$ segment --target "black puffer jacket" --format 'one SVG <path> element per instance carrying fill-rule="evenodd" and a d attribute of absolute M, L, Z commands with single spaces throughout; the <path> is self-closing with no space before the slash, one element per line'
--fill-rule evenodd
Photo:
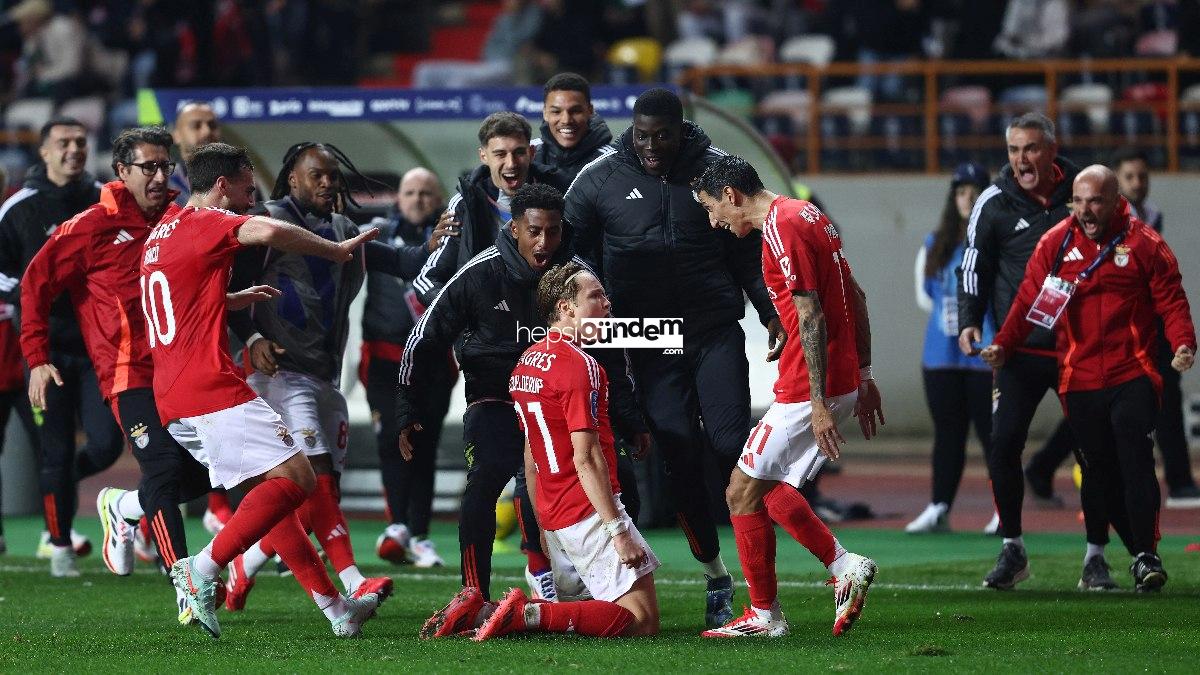
<path fill-rule="evenodd" d="M 28 171 L 22 188 L 0 206 L 0 300 L 14 305 L 19 314 L 21 289 L 19 281 L 28 265 L 58 225 L 99 201 L 100 185 L 92 175 L 85 173 L 77 180 L 59 187 L 47 178 L 44 165 L 39 164 Z M 87 356 L 83 340 L 69 297 L 64 294 L 54 301 L 51 308 L 49 334 L 52 351 Z"/>
<path fill-rule="evenodd" d="M 545 326 L 536 312 L 536 293 L 541 274 L 533 270 L 519 253 L 516 241 L 505 227 L 495 239 L 495 245 L 486 249 L 470 261 L 451 278 L 417 323 L 408 338 L 400 368 L 400 384 L 397 394 L 397 425 L 402 429 L 419 420 L 417 397 L 427 390 L 431 364 L 443 362 L 446 348 L 453 344 L 465 381 L 465 396 L 468 404 L 483 400 L 510 401 L 509 379 L 520 357 L 533 342 L 531 329 Z M 616 432 L 625 438 L 647 430 L 635 399 L 624 350 L 596 349 L 589 352 L 599 361 L 609 375 L 611 415 Z M 557 265 L 573 260 L 584 262 L 572 254 L 569 231 L 550 264 Z"/>
<path fill-rule="evenodd" d="M 564 193 L 585 165 L 598 158 L 613 151 L 610 145 L 613 139 L 611 131 L 605 121 L 594 114 L 589 121 L 588 133 L 572 148 L 564 148 L 554 139 L 548 123 L 543 122 L 540 129 L 541 137 L 533 140 L 535 154 L 533 164 L 546 181 Z"/>
<path fill-rule="evenodd" d="M 959 328 L 982 326 L 984 314 L 990 309 L 997 326 L 1002 326 L 1024 276 L 1027 263 L 1041 237 L 1051 228 L 1069 215 L 1073 181 L 1080 170 L 1077 165 L 1059 156 L 1055 161 L 1063 176 L 1044 208 L 1017 184 L 1011 165 L 1004 166 L 993 184 L 983 191 L 974 206 L 968 224 L 966 247 L 960 269 L 958 289 Z M 1030 349 L 1055 350 L 1055 340 L 1052 332 L 1036 327 L 1024 344 Z"/>
<path fill-rule="evenodd" d="M 690 184 L 712 160 L 726 153 L 716 148 L 698 125 L 685 121 L 684 139 L 674 165 L 666 176 L 652 176 L 645 172 L 632 144 L 632 129 L 626 130 L 615 144 L 616 151 L 592 162 L 582 170 L 566 195 L 565 218 L 574 230 L 576 250 L 586 257 L 599 246 L 603 253 L 601 266 L 615 317 L 682 317 L 685 338 L 742 319 L 746 292 L 764 325 L 777 315 L 766 292 L 761 271 L 761 235 L 757 230 L 741 240 L 724 230 L 710 228 L 707 213 L 696 201 Z"/>

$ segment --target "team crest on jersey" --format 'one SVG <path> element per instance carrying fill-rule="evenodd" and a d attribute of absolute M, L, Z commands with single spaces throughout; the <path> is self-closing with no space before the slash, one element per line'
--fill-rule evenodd
<path fill-rule="evenodd" d="M 129 435 L 132 442 L 140 449 L 144 449 L 148 446 L 149 442 L 148 430 L 145 424 L 138 424 L 130 429 Z"/>
<path fill-rule="evenodd" d="M 317 442 L 316 434 L 316 430 L 311 428 L 303 428 L 299 430 L 303 438 L 305 444 L 309 449 L 314 448 Z"/>
<path fill-rule="evenodd" d="M 590 400 L 591 414 L 595 423 L 599 424 L 599 394 L 598 390 L 592 390 L 590 394 Z"/>
<path fill-rule="evenodd" d="M 275 432 L 278 438 L 280 438 L 287 447 L 293 447 L 295 442 L 293 438 L 286 427 L 282 425 L 276 425 Z"/>
<path fill-rule="evenodd" d="M 1119 245 L 1114 248 L 1114 263 L 1119 267 L 1125 268 L 1129 261 L 1130 246 Z"/>

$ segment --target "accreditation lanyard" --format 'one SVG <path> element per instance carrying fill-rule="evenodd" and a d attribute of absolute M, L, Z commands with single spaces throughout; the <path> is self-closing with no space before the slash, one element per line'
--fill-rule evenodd
<path fill-rule="evenodd" d="M 1095 259 L 1079 274 L 1074 282 L 1065 281 L 1058 276 L 1068 247 L 1073 237 L 1074 228 L 1067 231 L 1060 246 L 1050 273 L 1044 281 L 1042 288 L 1026 316 L 1027 320 L 1042 328 L 1052 329 L 1076 290 L 1079 283 L 1086 281 L 1112 252 L 1126 237 L 1128 229 L 1123 229 L 1103 248 Z"/>

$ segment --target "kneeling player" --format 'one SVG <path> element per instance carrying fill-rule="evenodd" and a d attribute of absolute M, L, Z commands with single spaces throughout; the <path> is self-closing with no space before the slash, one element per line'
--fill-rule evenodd
<path fill-rule="evenodd" d="M 519 587 L 511 590 L 477 630 L 473 639 L 480 641 L 517 631 L 567 632 L 599 637 L 626 637 L 658 634 L 659 612 L 652 572 L 660 563 L 626 513 L 620 499 L 612 430 L 608 419 L 608 377 L 595 360 L 580 349 L 578 338 L 581 319 L 609 316 L 610 304 L 599 281 L 581 265 L 573 262 L 548 270 L 538 285 L 537 310 L 551 328 L 548 336 L 525 351 L 510 379 L 509 389 L 526 435 L 525 471 L 556 579 L 575 570 L 594 599 L 574 602 L 549 602 L 529 599 Z M 434 634 L 441 625 L 453 625 L 487 610 L 479 591 L 466 587 L 447 608 L 433 616 L 422 633 Z"/>
<path fill-rule="evenodd" d="M 835 579 L 835 636 L 849 630 L 861 612 L 877 567 L 872 560 L 845 550 L 796 489 L 814 477 L 827 459 L 837 460 L 843 439 L 836 425 L 854 413 L 867 440 L 876 433 L 876 414 L 883 423 L 879 393 L 871 376 L 870 326 L 863 292 L 851 274 L 838 233 L 823 213 L 809 202 L 779 196 L 767 191 L 753 167 L 741 158 L 729 156 L 714 160 L 698 180 L 697 198 L 709 213 L 711 225 L 743 238 L 753 229 L 763 230 L 763 275 L 768 291 L 788 333 L 774 390 L 775 402 L 750 434 L 726 492 L 740 559 L 752 604 L 743 616 L 702 634 L 706 637 L 777 637 L 789 632 L 778 601 L 775 561 L 776 543 L 773 522 L 778 523 L 825 564 Z"/>

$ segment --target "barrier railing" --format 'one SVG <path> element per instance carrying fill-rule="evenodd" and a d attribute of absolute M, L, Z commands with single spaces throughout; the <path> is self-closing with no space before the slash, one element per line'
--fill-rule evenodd
<path fill-rule="evenodd" d="M 1200 167 L 1200 59 L 1181 57 L 1168 59 L 1000 61 L 917 61 L 864 64 L 839 62 L 820 67 L 802 63 L 776 63 L 752 66 L 718 65 L 684 70 L 677 79 L 694 94 L 729 101 L 748 115 L 798 171 L 874 169 L 941 171 L 959 160 L 978 157 L 994 165 L 997 151 L 1003 156 L 1003 131 L 1010 117 L 1037 108 L 1059 124 L 1059 144 L 1078 159 L 1101 160 L 1117 146 L 1134 144 L 1151 153 L 1152 165 L 1172 171 Z M 877 103 L 869 88 L 853 86 L 864 79 L 889 80 L 901 102 Z"/>

